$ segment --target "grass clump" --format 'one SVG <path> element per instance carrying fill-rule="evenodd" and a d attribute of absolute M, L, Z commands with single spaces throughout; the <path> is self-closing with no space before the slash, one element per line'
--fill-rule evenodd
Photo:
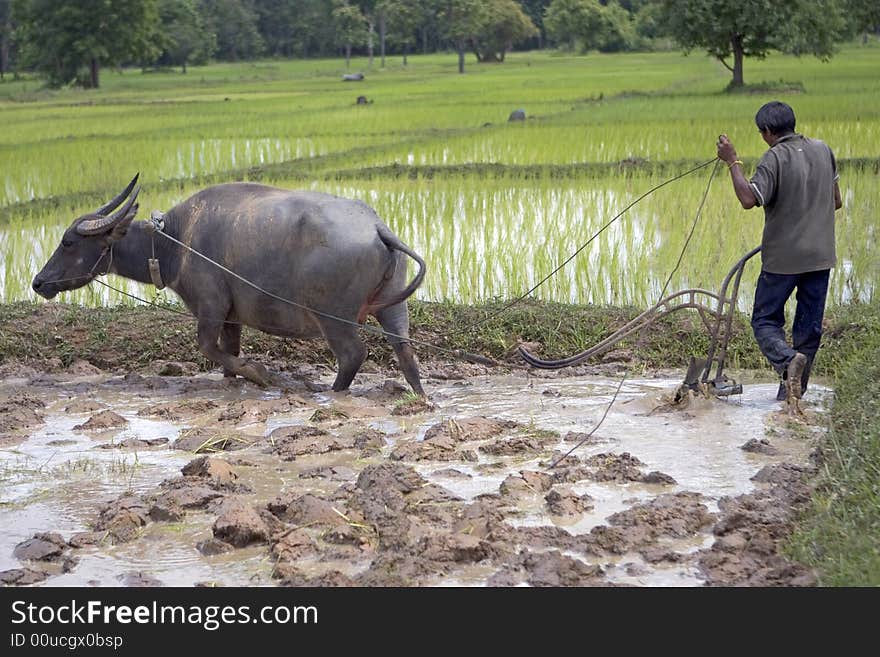
<path fill-rule="evenodd" d="M 811 505 L 799 522 L 788 548 L 794 558 L 817 569 L 820 584 L 830 586 L 880 586 L 880 398 L 875 387 L 880 379 L 880 303 L 850 306 L 838 314 L 836 330 L 831 330 L 830 343 L 823 350 L 832 375 L 835 397 L 830 414 L 829 430 L 820 447 L 822 465 Z"/>

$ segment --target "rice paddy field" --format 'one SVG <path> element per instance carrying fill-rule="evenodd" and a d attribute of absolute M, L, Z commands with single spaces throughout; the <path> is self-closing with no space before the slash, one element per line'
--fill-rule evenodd
<path fill-rule="evenodd" d="M 167 209 L 208 184 L 249 179 L 292 189 L 313 189 L 361 199 L 374 207 L 396 233 L 425 257 L 430 272 L 416 296 L 423 300 L 471 303 L 518 296 L 564 261 L 617 213 L 653 186 L 713 158 L 718 133 L 730 135 L 749 173 L 766 147 L 753 124 L 754 113 L 766 100 L 781 99 L 795 107 L 799 131 L 827 142 L 837 154 L 845 207 L 837 214 L 839 264 L 832 277 L 830 304 L 874 300 L 880 267 L 875 244 L 880 184 L 880 44 L 844 47 L 829 63 L 780 55 L 746 63 L 747 93 L 724 93 L 730 74 L 712 58 L 674 53 L 568 56 L 544 52 L 514 53 L 501 65 L 468 64 L 465 75 L 458 75 L 454 55 L 410 57 L 408 67 L 391 58 L 384 69 L 353 59 L 351 70 L 365 72 L 364 82 L 342 82 L 342 60 L 286 61 L 212 65 L 180 72 L 104 71 L 101 89 L 46 91 L 31 79 L 0 82 L 0 301 L 34 300 L 29 284 L 74 218 L 97 207 L 121 190 L 136 171 L 142 175 L 141 216 Z M 708 166 L 655 192 L 630 210 L 533 295 L 560 302 L 651 306 L 677 262 L 705 192 L 705 204 L 683 260 L 670 282 L 670 291 L 685 287 L 716 289 L 732 264 L 760 241 L 763 211 L 739 209 L 725 167 Z M 134 302 L 105 288 L 93 286 L 60 297 L 91 306 Z M 759 265 L 748 266 L 738 305 L 747 311 Z M 152 290 L 118 279 L 109 282 L 151 299 Z M 509 112 L 522 108 L 528 120 L 508 123 Z"/>

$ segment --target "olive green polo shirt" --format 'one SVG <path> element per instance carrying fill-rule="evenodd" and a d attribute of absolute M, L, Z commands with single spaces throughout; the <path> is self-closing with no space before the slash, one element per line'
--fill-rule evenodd
<path fill-rule="evenodd" d="M 833 268 L 836 264 L 834 215 L 835 211 L 834 184 L 838 177 L 835 158 L 832 151 L 824 142 L 797 134 L 791 134 L 780 138 L 762 157 L 750 182 L 758 204 L 765 209 L 765 222 L 762 241 L 762 269 L 768 272 L 782 274 L 795 274 Z"/>

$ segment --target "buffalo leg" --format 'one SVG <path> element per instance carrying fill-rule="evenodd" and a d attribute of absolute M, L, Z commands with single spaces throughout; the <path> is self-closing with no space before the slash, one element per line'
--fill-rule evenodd
<path fill-rule="evenodd" d="M 409 321 L 406 303 L 403 302 L 384 309 L 376 313 L 376 317 L 382 327 L 385 331 L 395 335 L 385 335 L 387 339 L 393 348 L 404 376 L 414 392 L 422 397 L 426 396 L 421 384 L 417 360 L 410 343 L 405 339 L 409 337 Z"/>
<path fill-rule="evenodd" d="M 220 335 L 220 349 L 231 356 L 238 357 L 240 353 L 241 337 L 242 327 L 240 323 L 227 321 L 223 325 Z M 225 367 L 223 368 L 224 377 L 235 377 L 237 373 Z"/>
<path fill-rule="evenodd" d="M 218 346 L 218 340 L 222 331 L 223 322 L 209 319 L 200 319 L 198 323 L 198 342 L 201 353 L 207 358 L 221 365 L 225 372 L 229 371 L 234 375 L 240 375 L 264 387 L 270 384 L 268 374 L 263 366 L 258 363 L 244 360 L 223 351 Z"/>
<path fill-rule="evenodd" d="M 330 347 L 337 359 L 338 367 L 337 375 L 332 387 L 333 391 L 343 391 L 348 389 L 352 381 L 366 358 L 367 352 L 366 347 L 358 334 L 358 328 L 349 325 L 329 320 L 322 323 L 322 329 Z"/>

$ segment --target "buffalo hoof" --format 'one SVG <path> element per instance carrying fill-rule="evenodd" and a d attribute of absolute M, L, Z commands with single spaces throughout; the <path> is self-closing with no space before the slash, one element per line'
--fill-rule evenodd
<path fill-rule="evenodd" d="M 264 388 L 269 386 L 271 382 L 268 372 L 262 364 L 252 361 L 248 361 L 241 366 L 239 373 L 242 376 Z"/>

